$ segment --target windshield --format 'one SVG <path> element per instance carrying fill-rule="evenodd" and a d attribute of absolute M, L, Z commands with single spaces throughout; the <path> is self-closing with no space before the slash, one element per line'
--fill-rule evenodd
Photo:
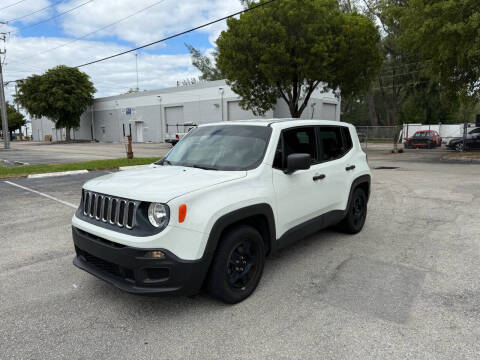
<path fill-rule="evenodd" d="M 433 132 L 418 132 L 414 134 L 414 137 L 431 137 L 433 136 Z"/>
<path fill-rule="evenodd" d="M 263 159 L 269 140 L 272 128 L 263 126 L 227 125 L 217 125 L 196 128 L 189 132 L 178 144 L 173 147 L 162 162 L 163 164 L 203 168 L 209 170 L 248 170 L 257 167 Z"/>

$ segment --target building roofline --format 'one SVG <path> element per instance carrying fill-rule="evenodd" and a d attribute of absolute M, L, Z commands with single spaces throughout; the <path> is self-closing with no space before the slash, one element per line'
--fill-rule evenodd
<path fill-rule="evenodd" d="M 181 92 L 185 91 L 201 89 L 222 86 L 227 86 L 226 80 L 217 80 L 215 81 L 211 81 L 201 82 L 197 84 L 190 85 L 184 86 L 178 86 L 158 89 L 156 90 L 151 90 L 136 92 L 129 93 L 97 98 L 94 99 L 94 102 L 112 101 L 113 100 L 132 98 L 139 97 L 157 95 L 168 93 Z"/>

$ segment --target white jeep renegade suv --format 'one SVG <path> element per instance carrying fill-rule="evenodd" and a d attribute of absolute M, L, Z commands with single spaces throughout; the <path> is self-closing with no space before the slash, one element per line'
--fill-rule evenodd
<path fill-rule="evenodd" d="M 73 262 L 76 266 L 128 292 L 149 295 L 171 292 L 194 296 L 205 285 L 211 295 L 227 303 L 240 302 L 252 293 L 260 281 L 266 256 L 301 238 L 332 225 L 347 233 L 358 233 L 364 225 L 370 189 L 370 171 L 354 127 L 346 123 L 318 120 L 270 119 L 210 124 L 193 129 L 160 161 L 141 169 L 119 172 L 88 181 L 84 186 L 81 203 L 72 221 L 76 256 Z"/>

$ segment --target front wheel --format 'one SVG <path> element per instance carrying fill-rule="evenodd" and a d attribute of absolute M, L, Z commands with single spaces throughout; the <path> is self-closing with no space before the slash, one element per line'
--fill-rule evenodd
<path fill-rule="evenodd" d="M 455 150 L 459 152 L 462 152 L 464 150 L 464 146 L 463 142 L 458 143 L 455 147 Z"/>
<path fill-rule="evenodd" d="M 353 193 L 347 213 L 346 217 L 337 225 L 340 231 L 350 234 L 356 234 L 360 232 L 363 228 L 366 219 L 367 211 L 367 196 L 365 192 L 362 188 L 357 188 Z"/>
<path fill-rule="evenodd" d="M 262 275 L 265 261 L 265 249 L 262 237 L 257 230 L 250 226 L 246 225 L 241 225 L 231 229 L 226 233 L 221 238 L 211 267 L 207 286 L 210 294 L 214 297 L 226 303 L 234 304 L 242 301 L 252 294 L 257 286 Z"/>

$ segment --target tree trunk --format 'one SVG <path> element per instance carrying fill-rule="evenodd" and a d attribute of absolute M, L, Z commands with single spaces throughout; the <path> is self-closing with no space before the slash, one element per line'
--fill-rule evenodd
<path fill-rule="evenodd" d="M 368 105 L 369 112 L 370 118 L 370 125 L 373 126 L 377 126 L 378 124 L 377 116 L 375 106 L 374 98 L 373 93 L 369 91 L 365 96 L 366 97 L 366 101 Z"/>
<path fill-rule="evenodd" d="M 70 133 L 71 128 L 70 127 L 66 127 L 66 140 L 67 142 L 71 142 L 71 138 Z"/>

